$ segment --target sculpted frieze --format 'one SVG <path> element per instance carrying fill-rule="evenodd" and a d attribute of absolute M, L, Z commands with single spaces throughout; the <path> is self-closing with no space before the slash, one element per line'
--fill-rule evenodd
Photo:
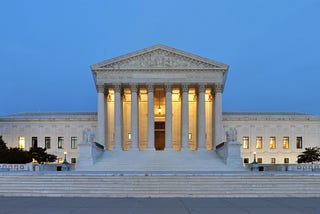
<path fill-rule="evenodd" d="M 181 55 L 176 54 L 162 49 L 158 49 L 139 55 L 130 57 L 130 58 L 103 66 L 102 68 L 124 69 L 145 68 L 201 68 L 217 68 L 217 66 L 210 64 Z"/>

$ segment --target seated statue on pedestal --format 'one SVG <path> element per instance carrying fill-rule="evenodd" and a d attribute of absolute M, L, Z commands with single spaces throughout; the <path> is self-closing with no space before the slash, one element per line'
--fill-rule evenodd
<path fill-rule="evenodd" d="M 226 131 L 226 138 L 227 142 L 236 142 L 237 140 L 237 130 L 234 128 L 228 128 L 230 129 Z"/>

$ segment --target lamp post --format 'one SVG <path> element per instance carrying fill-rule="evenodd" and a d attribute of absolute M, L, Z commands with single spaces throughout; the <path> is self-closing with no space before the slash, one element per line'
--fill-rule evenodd
<path fill-rule="evenodd" d="M 67 157 L 67 153 L 65 150 L 64 155 L 64 160 L 61 166 L 61 170 L 64 171 L 69 171 L 70 169 L 70 165 L 67 161 L 66 155 Z"/>
<path fill-rule="evenodd" d="M 256 152 L 253 152 L 254 158 L 252 163 L 251 164 L 251 171 L 259 171 L 259 167 L 257 162 L 256 159 Z"/>

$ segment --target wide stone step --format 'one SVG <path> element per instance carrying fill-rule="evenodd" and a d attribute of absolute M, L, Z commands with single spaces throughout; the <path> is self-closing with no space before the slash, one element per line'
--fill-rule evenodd
<path fill-rule="evenodd" d="M 97 175 L 75 174 L 19 174 L 9 173 L 0 175 L 0 195 L 5 196 L 69 196 L 116 197 L 172 197 L 174 196 L 185 197 L 189 196 L 198 197 L 204 196 L 209 197 L 239 197 L 252 196 L 256 195 L 258 197 L 264 196 L 277 197 L 292 196 L 310 197 L 319 195 L 320 191 L 320 176 L 317 174 L 270 174 L 211 174 L 145 174 L 101 174 Z"/>

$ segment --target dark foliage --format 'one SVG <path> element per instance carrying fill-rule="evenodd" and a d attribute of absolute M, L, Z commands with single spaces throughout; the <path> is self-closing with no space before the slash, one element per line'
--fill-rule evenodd
<path fill-rule="evenodd" d="M 44 148 L 39 147 L 35 148 L 31 147 L 29 151 L 30 154 L 32 158 L 36 160 L 39 163 L 52 162 L 56 161 L 57 157 L 57 156 L 51 154 L 47 154 L 46 149 Z"/>
<path fill-rule="evenodd" d="M 298 159 L 297 162 L 300 163 L 311 163 L 315 162 L 320 161 L 320 148 L 316 147 L 309 147 L 304 149 L 306 150 L 301 153 L 303 154 L 298 155 Z"/>
<path fill-rule="evenodd" d="M 30 153 L 28 151 L 24 151 L 20 149 L 16 148 L 10 148 L 6 153 L 4 156 L 5 160 L 5 163 L 14 164 L 19 164 L 30 163 L 32 160 Z"/>

